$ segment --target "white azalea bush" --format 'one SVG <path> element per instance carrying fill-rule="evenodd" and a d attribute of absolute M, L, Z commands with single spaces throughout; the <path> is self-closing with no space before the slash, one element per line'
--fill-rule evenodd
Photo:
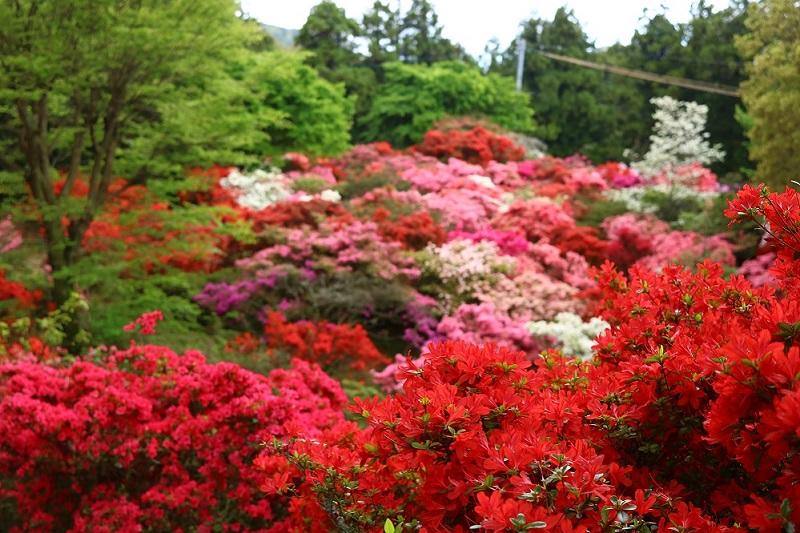
<path fill-rule="evenodd" d="M 679 184 L 669 184 L 663 183 L 653 185 L 610 190 L 606 192 L 606 198 L 613 201 L 623 203 L 628 211 L 644 214 L 655 214 L 659 208 L 659 199 L 666 197 L 677 204 L 689 201 L 710 201 L 717 197 L 720 193 L 709 191 L 699 191 L 694 188 Z"/>
<path fill-rule="evenodd" d="M 600 318 L 594 317 L 587 322 L 583 321 L 577 314 L 569 312 L 562 312 L 557 314 L 554 321 L 546 321 L 542 320 L 529 322 L 526 327 L 533 336 L 550 338 L 555 340 L 564 354 L 585 359 L 592 357 L 592 349 L 596 337 L 609 327 L 608 323 Z"/>
<path fill-rule="evenodd" d="M 292 193 L 285 175 L 276 169 L 258 169 L 250 173 L 245 174 L 236 169 L 220 182 L 222 187 L 234 193 L 237 203 L 242 207 L 257 210 L 263 209 L 277 202 L 287 199 Z"/>
<path fill-rule="evenodd" d="M 233 193 L 239 206 L 258 211 L 278 202 L 285 201 L 292 201 L 307 202 L 317 198 L 330 202 L 340 202 L 342 198 L 340 193 L 333 189 L 326 189 L 314 194 L 301 191 L 295 192 L 292 187 L 293 179 L 276 169 L 272 168 L 267 170 L 259 169 L 246 174 L 236 169 L 220 182 L 222 187 Z"/>

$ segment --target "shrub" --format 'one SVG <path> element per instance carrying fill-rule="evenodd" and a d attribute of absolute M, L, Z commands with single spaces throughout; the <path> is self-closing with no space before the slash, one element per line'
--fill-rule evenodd
<path fill-rule="evenodd" d="M 515 131 L 529 131 L 533 128 L 532 112 L 527 94 L 516 91 L 512 79 L 494 74 L 483 75 L 477 67 L 457 62 L 442 62 L 432 65 L 409 65 L 398 63 L 388 63 L 384 65 L 385 81 L 378 89 L 369 112 L 363 119 L 366 138 L 387 140 L 396 146 L 406 146 L 420 141 L 427 130 L 437 121 L 447 116 L 459 116 L 468 115 L 485 116 L 499 125 Z"/>
<path fill-rule="evenodd" d="M 162 346 L 134 346 L 122 351 L 112 350 L 103 364 L 80 360 L 69 366 L 17 363 L 0 365 L 0 428 L 4 436 L 0 449 L 0 521 L 7 527 L 29 530 L 90 531 L 192 530 L 199 527 L 262 529 L 281 521 L 282 498 L 267 497 L 259 490 L 260 474 L 249 466 L 265 442 L 299 433 L 312 437 L 343 420 L 340 410 L 346 400 L 339 385 L 313 364 L 296 360 L 290 370 L 275 370 L 266 378 L 227 363 L 209 365 L 200 353 L 192 351 L 179 355 Z"/>
<path fill-rule="evenodd" d="M 523 148 L 515 145 L 511 139 L 491 132 L 481 127 L 477 127 L 468 131 L 453 130 L 446 132 L 435 130 L 430 130 L 426 132 L 422 142 L 414 148 L 424 154 L 439 158 L 445 161 L 452 157 L 474 164 L 485 166 L 491 161 L 495 161 L 503 163 L 510 161 L 518 161 L 524 158 L 525 153 Z"/>
<path fill-rule="evenodd" d="M 286 352 L 292 358 L 308 360 L 319 365 L 328 372 L 364 371 L 388 364 L 390 360 L 378 351 L 361 325 L 334 324 L 323 321 L 319 322 L 301 321 L 290 324 L 280 312 L 270 312 L 266 315 L 264 330 L 268 347 L 272 350 Z"/>
<path fill-rule="evenodd" d="M 382 399 L 356 401 L 353 410 L 367 422 L 367 429 L 340 426 L 319 438 L 275 445 L 259 462 L 268 494 L 290 494 L 293 526 L 312 530 L 379 531 L 387 521 L 396 530 L 498 530 L 726 532 L 746 529 L 773 532 L 792 530 L 800 523 L 800 442 L 797 431 L 800 408 L 800 266 L 800 194 L 792 190 L 777 194 L 747 187 L 726 211 L 735 220 L 754 220 L 769 230 L 778 255 L 773 269 L 782 297 L 769 288 L 755 289 L 740 277 L 725 278 L 721 267 L 706 260 L 693 272 L 671 265 L 658 274 L 635 266 L 627 277 L 606 263 L 598 272 L 602 297 L 601 315 L 611 326 L 598 338 L 594 361 L 582 362 L 547 353 L 532 364 L 519 351 L 452 341 L 432 345 L 421 364 L 408 359 L 397 377 L 404 381 L 401 393 Z"/>
<path fill-rule="evenodd" d="M 243 80 L 250 93 L 248 101 L 251 113 L 259 117 L 265 140 L 254 148 L 254 154 L 260 157 L 294 151 L 301 151 L 314 155 L 334 155 L 344 151 L 349 145 L 349 134 L 354 108 L 353 103 L 345 94 L 344 85 L 327 82 L 311 67 L 305 64 L 306 54 L 294 52 L 272 51 L 252 55 L 244 67 Z"/>

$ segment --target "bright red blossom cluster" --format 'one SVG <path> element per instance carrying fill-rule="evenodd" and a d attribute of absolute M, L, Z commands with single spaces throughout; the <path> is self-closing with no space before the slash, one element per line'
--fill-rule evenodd
<path fill-rule="evenodd" d="M 260 443 L 299 434 L 312 437 L 344 420 L 341 411 L 346 400 L 339 385 L 316 366 L 297 359 L 290 370 L 274 370 L 267 378 L 228 363 L 208 364 L 200 353 L 191 351 L 180 355 L 160 346 L 133 346 L 124 351 L 112 351 L 103 365 L 81 360 L 66 368 L 23 362 L 0 365 L 0 431 L 4 435 L 0 448 L 0 506 L 17 508 L 15 515 L 3 514 L 12 521 L 2 525 L 12 531 L 286 531 L 280 516 L 284 501 L 259 491 L 260 473 L 250 466 L 261 449 Z"/>
<path fill-rule="evenodd" d="M 373 220 L 378 224 L 381 235 L 388 240 L 400 242 L 408 249 L 419 250 L 423 248 L 429 243 L 440 245 L 445 241 L 447 235 L 443 227 L 435 222 L 428 211 L 422 211 L 398 217 L 392 221 L 390 210 L 380 207 L 373 214 Z"/>
<path fill-rule="evenodd" d="M 495 161 L 503 163 L 510 161 L 521 161 L 525 156 L 524 149 L 505 136 L 496 134 L 482 127 L 475 127 L 468 130 L 456 130 L 442 131 L 434 129 L 427 131 L 421 143 L 414 148 L 421 153 L 442 159 L 455 158 L 474 164 L 485 166 L 491 161 Z"/>
<path fill-rule="evenodd" d="M 123 326 L 123 330 L 129 332 L 133 331 L 139 328 L 139 332 L 143 335 L 152 335 L 156 333 L 156 324 L 164 319 L 163 313 L 159 310 L 143 313 L 132 322 Z"/>
<path fill-rule="evenodd" d="M 432 346 L 421 367 L 409 360 L 402 392 L 386 399 L 357 401 L 355 409 L 369 426 L 364 430 L 347 423 L 328 430 L 317 440 L 299 439 L 276 447 L 256 464 L 264 471 L 264 489 L 271 494 L 290 494 L 290 520 L 296 529 L 315 531 L 340 530 L 379 531 L 388 518 L 400 530 L 441 531 L 523 531 L 539 529 L 555 531 L 757 531 L 777 532 L 800 524 L 800 286 L 796 281 L 800 207 L 795 191 L 772 194 L 745 190 L 731 205 L 729 215 L 762 219 L 782 260 L 777 266 L 778 289 L 753 287 L 741 277 L 724 278 L 721 266 L 705 261 L 694 273 L 679 267 L 666 267 L 659 275 L 634 266 L 626 276 L 607 264 L 598 271 L 601 315 L 613 326 L 599 338 L 594 362 L 582 362 L 547 354 L 533 364 L 520 353 L 489 345 L 482 347 L 451 341 Z"/>
<path fill-rule="evenodd" d="M 5 271 L 0 270 L 0 302 L 7 301 L 12 301 L 18 306 L 22 308 L 30 308 L 35 306 L 42 296 L 41 291 L 31 291 L 27 289 L 20 283 L 7 279 L 5 275 Z"/>
<path fill-rule="evenodd" d="M 288 352 L 291 357 L 311 361 L 321 366 L 328 371 L 335 369 L 365 370 L 389 364 L 391 361 L 375 347 L 362 325 L 334 324 L 323 321 L 318 322 L 302 321 L 291 323 L 279 312 L 268 312 L 264 327 L 267 345 L 270 349 Z"/>

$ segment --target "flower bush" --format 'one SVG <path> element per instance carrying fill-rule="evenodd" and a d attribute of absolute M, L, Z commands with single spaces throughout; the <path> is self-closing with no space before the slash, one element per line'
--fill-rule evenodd
<path fill-rule="evenodd" d="M 305 321 L 290 324 L 279 312 L 269 312 L 266 318 L 264 330 L 267 345 L 271 351 L 284 351 L 292 358 L 307 360 L 319 365 L 328 372 L 345 369 L 356 370 L 364 370 L 380 366 L 389 362 L 388 358 L 378 351 L 361 325 L 333 324 L 322 322 L 316 323 Z"/>
<path fill-rule="evenodd" d="M 518 161 L 523 159 L 525 155 L 525 149 L 516 145 L 511 139 L 494 133 L 482 127 L 476 127 L 465 131 L 456 129 L 445 132 L 433 129 L 426 133 L 422 142 L 415 147 L 421 153 L 442 159 L 456 158 L 467 162 L 484 166 L 493 161 L 504 163 L 510 161 Z"/>
<path fill-rule="evenodd" d="M 531 363 L 520 350 L 450 341 L 430 345 L 421 364 L 409 359 L 399 370 L 403 392 L 381 399 L 357 400 L 353 408 L 368 427 L 339 426 L 320 437 L 277 444 L 259 461 L 267 494 L 289 495 L 292 526 L 312 531 L 329 529 L 378 531 L 390 524 L 394 530 L 465 531 L 471 529 L 581 531 L 782 531 L 800 524 L 800 442 L 797 431 L 800 400 L 800 293 L 797 285 L 800 206 L 795 190 L 779 194 L 745 188 L 727 211 L 735 219 L 754 219 L 769 229 L 778 257 L 774 270 L 783 295 L 768 288 L 755 289 L 740 277 L 724 278 L 721 266 L 705 260 L 694 273 L 679 266 L 667 266 L 660 274 L 635 266 L 626 277 L 609 263 L 597 271 L 602 295 L 601 314 L 610 326 L 597 340 L 596 359 L 588 363 L 550 353 Z"/>
<path fill-rule="evenodd" d="M 497 310 L 492 302 L 477 304 L 464 304 L 458 307 L 453 314 L 443 317 L 437 327 L 437 333 L 439 338 L 465 341 L 477 345 L 491 343 L 522 351 L 530 357 L 534 357 L 542 346 L 531 334 L 523 322 L 513 319 L 507 313 Z"/>
<path fill-rule="evenodd" d="M 255 210 L 259 210 L 284 199 L 290 196 L 292 192 L 288 184 L 288 179 L 276 169 L 266 170 L 258 169 L 249 174 L 243 174 L 236 169 L 220 181 L 221 186 L 231 192 L 239 206 Z"/>
<path fill-rule="evenodd" d="M 61 308 L 27 287 L 46 286 L 50 273 L 12 269 L 41 262 L 27 224 L 0 222 L 0 429 L 10 436 L 0 447 L 0 523 L 12 530 L 121 531 L 405 531 L 530 530 L 619 532 L 793 530 L 798 519 L 798 347 L 799 203 L 797 194 L 745 187 L 726 212 L 739 225 L 728 230 L 717 212 L 726 198 L 714 173 L 697 163 L 675 164 L 641 173 L 618 162 L 595 166 L 583 157 L 521 159 L 496 153 L 489 134 L 470 132 L 430 134 L 429 146 L 400 151 L 384 143 L 353 147 L 338 158 L 312 159 L 298 152 L 271 159 L 283 170 L 249 172 L 222 166 L 189 170 L 184 181 L 114 182 L 107 207 L 90 226 L 74 281 L 82 289 Z M 322 371 L 329 371 L 358 402 L 346 421 L 342 388 Z M 737 263 L 751 257 L 762 234 L 766 238 L 756 262 L 743 262 L 739 269 L 761 288 L 734 274 Z M 202 347 L 218 365 L 178 346 Z M 77 179 L 70 195 L 88 195 L 84 181 Z M 155 344 L 139 347 L 123 329 Z"/>
<path fill-rule="evenodd" d="M 668 96 L 662 96 L 649 100 L 655 107 L 653 118 L 655 123 L 650 140 L 650 146 L 642 161 L 634 163 L 632 167 L 645 174 L 652 175 L 671 167 L 694 163 L 705 165 L 721 160 L 725 154 L 718 145 L 712 146 L 708 141 L 709 134 L 705 130 L 708 111 L 708 107 L 694 102 L 680 101 Z"/>
<path fill-rule="evenodd" d="M 266 378 L 229 363 L 209 364 L 199 352 L 175 353 L 161 346 L 133 346 L 125 350 L 111 350 L 103 364 L 82 360 L 65 367 L 28 363 L 11 363 L 0 366 L 0 424 L 4 437 L 0 448 L 1 510 L 4 527 L 21 530 L 95 531 L 102 530 L 135 531 L 219 527 L 228 530 L 266 530 L 280 523 L 285 501 L 260 492 L 261 474 L 250 465 L 265 442 L 295 434 L 314 436 L 342 422 L 342 408 L 346 400 L 338 384 L 308 362 L 295 361 L 289 370 L 276 370 Z"/>
<path fill-rule="evenodd" d="M 429 245 L 422 256 L 420 262 L 424 276 L 432 279 L 431 283 L 446 308 L 453 308 L 461 302 L 476 298 L 478 294 L 486 292 L 506 273 L 513 271 L 515 264 L 514 258 L 500 254 L 496 245 L 490 241 L 453 240 L 439 247 Z"/>

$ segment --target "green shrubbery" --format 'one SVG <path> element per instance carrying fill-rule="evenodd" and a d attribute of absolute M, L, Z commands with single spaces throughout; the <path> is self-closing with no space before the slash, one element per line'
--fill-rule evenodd
<path fill-rule="evenodd" d="M 436 122 L 444 117 L 469 115 L 484 117 L 508 129 L 523 132 L 533 129 L 533 114 L 528 95 L 515 91 L 513 79 L 495 74 L 483 75 L 477 67 L 458 62 L 442 62 L 431 65 L 408 65 L 400 63 L 389 63 L 385 65 L 385 81 L 378 89 L 369 112 L 364 119 L 366 138 L 386 140 L 397 146 L 406 146 L 420 141 L 427 130 Z"/>

